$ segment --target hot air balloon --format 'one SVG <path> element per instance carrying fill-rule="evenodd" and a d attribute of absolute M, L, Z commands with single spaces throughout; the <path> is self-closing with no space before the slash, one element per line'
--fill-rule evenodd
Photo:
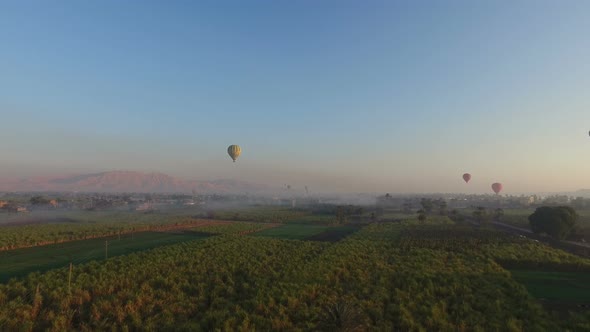
<path fill-rule="evenodd" d="M 462 176 L 465 182 L 467 183 L 469 182 L 471 178 L 471 174 L 467 173 L 464 173 L 466 174 L 462 174 L 464 175 Z"/>
<path fill-rule="evenodd" d="M 240 156 L 241 152 L 241 148 L 237 145 L 230 145 L 227 150 L 230 157 L 231 157 L 233 161 L 234 163 L 239 156 Z"/>
<path fill-rule="evenodd" d="M 502 184 L 500 183 L 493 183 L 491 186 L 492 190 L 497 194 L 499 194 L 499 193 L 503 188 Z"/>

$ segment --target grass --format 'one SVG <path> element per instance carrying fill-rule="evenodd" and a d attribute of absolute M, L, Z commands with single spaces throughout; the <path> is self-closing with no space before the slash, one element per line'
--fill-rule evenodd
<path fill-rule="evenodd" d="M 524 270 L 510 270 L 514 279 L 525 285 L 530 294 L 539 299 L 543 299 L 555 301 L 586 303 L 590 303 L 590 273 L 584 272 L 552 272 Z"/>
<path fill-rule="evenodd" d="M 415 217 L 417 213 L 407 213 L 399 211 L 388 211 L 379 216 L 380 219 L 403 219 L 403 220 Z"/>
<path fill-rule="evenodd" d="M 251 234 L 255 236 L 271 237 L 283 239 L 289 239 L 304 240 L 321 233 L 325 231 L 330 228 L 327 226 L 314 225 L 296 224 L 287 224 L 285 225 L 268 229 L 258 232 Z"/>
<path fill-rule="evenodd" d="M 35 271 L 44 271 L 55 268 L 66 266 L 70 263 L 78 264 L 94 260 L 100 260 L 105 259 L 105 240 L 108 241 L 108 257 L 112 257 L 149 249 L 165 245 L 204 238 L 208 236 L 202 233 L 192 232 L 173 233 L 155 232 L 142 232 L 131 235 L 121 236 L 120 240 L 116 237 L 102 238 L 68 242 L 57 244 L 0 252 L 0 282 L 5 282 L 13 277 L 19 277 Z"/>
<path fill-rule="evenodd" d="M 281 226 L 267 229 L 251 234 L 255 236 L 272 237 L 282 239 L 308 240 L 321 241 L 336 242 L 360 229 L 360 227 L 351 225 L 329 226 L 318 225 L 296 224 L 287 224 Z"/>
<path fill-rule="evenodd" d="M 243 207 L 238 209 L 222 210 L 214 210 L 215 219 L 228 220 L 243 221 L 266 222 L 284 222 L 309 215 L 309 212 L 305 211 L 293 210 L 292 208 L 268 206 L 252 206 L 248 207 Z"/>
<path fill-rule="evenodd" d="M 308 240 L 321 241 L 332 242 L 336 242 L 359 230 L 361 228 L 357 226 L 345 225 L 339 226 L 331 227 L 327 229 L 323 232 L 315 235 L 308 238 Z"/>
<path fill-rule="evenodd" d="M 286 221 L 287 224 L 308 224 L 313 225 L 311 224 L 320 225 L 324 225 L 328 224 L 333 223 L 336 221 L 336 217 L 334 215 L 326 214 L 318 214 L 316 215 L 312 215 L 297 217 L 293 219 Z"/>

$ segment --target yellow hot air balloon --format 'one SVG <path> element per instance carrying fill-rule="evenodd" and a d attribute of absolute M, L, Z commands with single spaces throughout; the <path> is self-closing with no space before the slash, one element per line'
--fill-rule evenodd
<path fill-rule="evenodd" d="M 234 163 L 239 156 L 240 156 L 241 152 L 241 148 L 237 145 L 230 145 L 228 148 L 228 152 Z"/>

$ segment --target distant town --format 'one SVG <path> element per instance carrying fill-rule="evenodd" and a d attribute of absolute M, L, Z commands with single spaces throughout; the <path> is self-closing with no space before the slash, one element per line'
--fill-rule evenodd
<path fill-rule="evenodd" d="M 437 205 L 443 202 L 448 210 L 481 207 L 514 209 L 553 205 L 569 205 L 577 209 L 584 209 L 590 207 L 590 198 L 561 195 L 522 195 L 518 196 L 506 195 L 449 194 L 393 195 L 387 193 L 383 195 L 334 196 L 298 196 L 294 195 L 270 196 L 215 194 L 200 195 L 149 193 L 122 193 L 112 194 L 108 193 L 20 192 L 5 192 L 0 194 L 0 213 L 25 213 L 37 210 L 84 210 L 89 211 L 104 210 L 141 211 L 147 212 L 182 207 L 219 207 L 225 204 L 287 206 L 286 207 L 308 206 L 317 204 L 375 206 L 399 210 L 410 213 L 420 209 L 422 200 L 426 199 L 433 200 Z"/>

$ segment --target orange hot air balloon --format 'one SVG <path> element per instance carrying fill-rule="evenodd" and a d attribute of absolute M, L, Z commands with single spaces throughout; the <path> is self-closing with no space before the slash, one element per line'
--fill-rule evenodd
<path fill-rule="evenodd" d="M 499 194 L 499 192 L 503 189 L 503 185 L 500 183 L 493 183 L 491 186 L 492 190 L 497 194 Z"/>
<path fill-rule="evenodd" d="M 467 173 L 464 173 L 466 174 L 462 174 L 464 175 L 462 176 L 465 182 L 467 183 L 469 182 L 471 178 L 471 174 Z"/>

